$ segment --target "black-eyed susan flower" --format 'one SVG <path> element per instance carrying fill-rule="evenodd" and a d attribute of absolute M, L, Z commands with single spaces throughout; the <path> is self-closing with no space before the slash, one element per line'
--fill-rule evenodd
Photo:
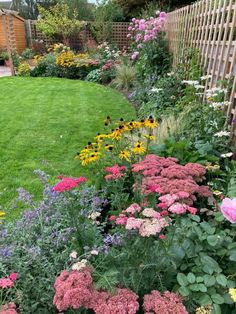
<path fill-rule="evenodd" d="M 122 150 L 119 154 L 119 158 L 122 160 L 130 161 L 130 159 L 131 155 L 129 151 L 125 150 L 123 152 Z"/>
<path fill-rule="evenodd" d="M 107 126 L 112 123 L 112 120 L 110 116 L 107 116 L 105 120 L 104 121 L 105 126 Z"/>
<path fill-rule="evenodd" d="M 153 118 L 148 118 L 150 119 L 146 119 L 143 123 L 144 126 L 148 128 L 152 128 L 152 129 L 156 127 L 157 127 L 158 124 L 157 123 Z"/>
<path fill-rule="evenodd" d="M 122 130 L 118 129 L 115 130 L 107 136 L 109 136 L 109 137 L 115 140 L 120 140 L 122 137 Z"/>
<path fill-rule="evenodd" d="M 90 156 L 88 159 L 88 161 L 89 163 L 94 162 L 98 160 L 99 160 L 99 159 L 101 155 L 101 153 L 96 151 L 94 151 Z"/>
<path fill-rule="evenodd" d="M 102 142 L 106 137 L 107 139 L 107 135 L 105 134 L 101 134 L 99 132 L 95 138 L 96 142 Z"/>
<path fill-rule="evenodd" d="M 115 145 L 107 144 L 105 146 L 106 151 L 107 150 L 112 150 L 114 146 Z"/>
<path fill-rule="evenodd" d="M 139 141 L 134 145 L 133 152 L 136 154 L 141 154 L 145 153 L 146 149 L 145 150 L 144 143 Z"/>

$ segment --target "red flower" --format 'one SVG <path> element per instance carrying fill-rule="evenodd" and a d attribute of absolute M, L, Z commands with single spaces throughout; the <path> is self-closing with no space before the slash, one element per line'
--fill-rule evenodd
<path fill-rule="evenodd" d="M 167 237 L 163 234 L 160 234 L 159 237 L 159 239 L 163 240 Z"/>
<path fill-rule="evenodd" d="M 53 187 L 53 191 L 60 192 L 68 191 L 75 188 L 81 184 L 79 183 L 86 182 L 87 180 L 86 178 L 81 176 L 82 177 L 76 178 L 64 177 L 60 182 Z"/>

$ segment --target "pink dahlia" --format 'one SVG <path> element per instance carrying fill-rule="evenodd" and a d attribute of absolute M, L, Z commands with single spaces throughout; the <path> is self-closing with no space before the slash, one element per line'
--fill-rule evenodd
<path fill-rule="evenodd" d="M 231 199 L 229 198 L 225 198 L 222 202 L 220 209 L 225 218 L 232 223 L 236 223 L 236 198 Z"/>
<path fill-rule="evenodd" d="M 86 182 L 88 180 L 84 177 L 82 176 L 78 178 L 76 178 L 66 177 L 62 178 L 62 180 L 53 187 L 53 191 L 60 192 L 68 191 L 75 188 L 81 184 L 82 182 Z"/>

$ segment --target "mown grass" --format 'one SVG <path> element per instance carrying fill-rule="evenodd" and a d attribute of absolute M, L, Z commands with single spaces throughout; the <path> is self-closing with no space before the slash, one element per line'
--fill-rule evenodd
<path fill-rule="evenodd" d="M 62 173 L 66 175 L 77 176 L 83 174 L 83 170 L 74 158 L 77 152 L 98 132 L 102 130 L 104 118 L 109 115 L 116 119 L 122 117 L 129 119 L 135 116 L 134 110 L 124 97 L 114 90 L 92 83 L 53 78 L 0 78 L 0 85 L 0 173 L 0 209 L 5 211 L 8 219 L 16 218 L 22 210 L 20 207 L 12 209 L 16 195 L 17 187 L 23 187 L 38 197 L 41 191 L 41 185 L 33 172 L 36 169 L 41 169 L 54 176 Z"/>

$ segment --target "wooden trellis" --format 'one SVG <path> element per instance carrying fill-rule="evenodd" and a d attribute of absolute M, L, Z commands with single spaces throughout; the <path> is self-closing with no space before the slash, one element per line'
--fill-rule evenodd
<path fill-rule="evenodd" d="M 112 24 L 112 41 L 121 49 L 125 46 L 129 46 L 129 39 L 127 38 L 128 30 L 129 23 L 121 23 L 115 22 L 113 23 Z M 83 48 L 83 43 L 88 40 L 93 40 L 93 36 L 90 30 L 90 22 L 84 27 L 83 31 L 71 37 L 71 47 L 76 50 L 81 48 L 82 46 Z M 44 42 L 45 43 L 49 45 L 53 43 L 53 41 L 47 37 L 42 34 L 37 28 L 36 21 L 31 20 L 27 20 L 26 23 L 26 27 L 28 35 L 28 37 L 30 40 L 43 40 Z"/>
<path fill-rule="evenodd" d="M 202 0 L 193 4 L 174 11 L 167 14 L 166 31 L 170 49 L 173 54 L 173 64 L 176 69 L 179 65 L 188 48 L 196 48 L 200 51 L 199 58 L 199 64 L 203 65 L 205 74 L 212 77 L 206 81 L 206 89 L 214 87 L 216 83 L 222 80 L 228 80 L 232 86 L 229 97 L 230 104 L 226 110 L 227 119 L 231 126 L 232 141 L 235 146 L 236 144 L 236 61 L 236 4 L 235 0 Z"/>

